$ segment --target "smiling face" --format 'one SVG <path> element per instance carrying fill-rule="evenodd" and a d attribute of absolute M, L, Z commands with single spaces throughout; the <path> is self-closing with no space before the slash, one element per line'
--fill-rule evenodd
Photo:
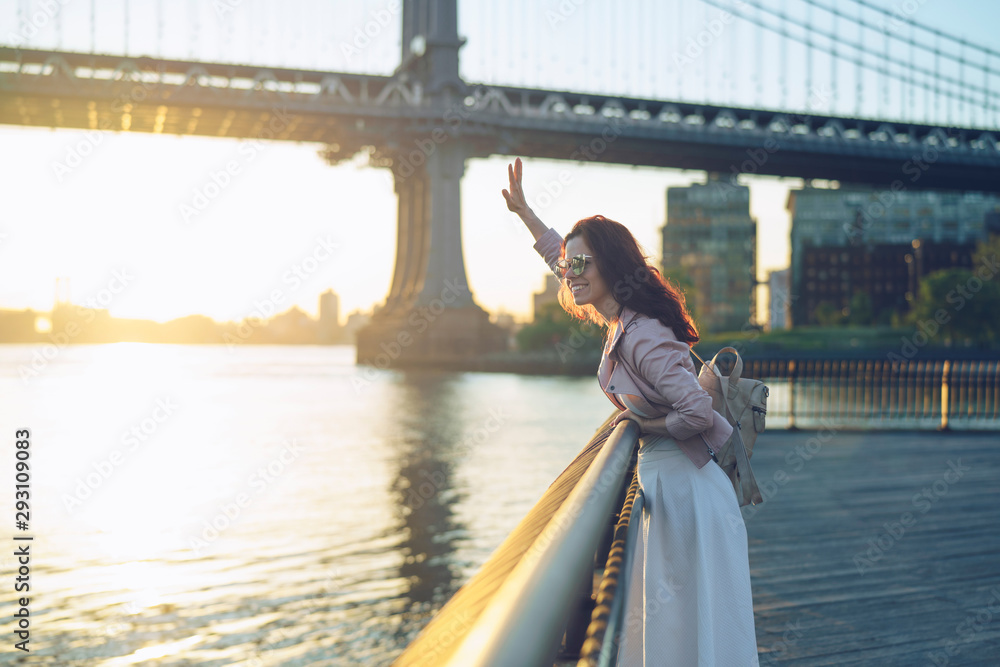
<path fill-rule="evenodd" d="M 577 306 L 592 305 L 607 318 L 607 313 L 617 311 L 617 306 L 596 265 L 594 259 L 588 258 L 584 271 L 578 276 L 568 269 L 564 272 L 563 281 L 573 294 L 574 302 Z M 568 259 L 581 254 L 596 257 L 597 253 L 591 248 L 582 234 L 577 234 L 569 239 L 565 245 L 565 257 Z"/>

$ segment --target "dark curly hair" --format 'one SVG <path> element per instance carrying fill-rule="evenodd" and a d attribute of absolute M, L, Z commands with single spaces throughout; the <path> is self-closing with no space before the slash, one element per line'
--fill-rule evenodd
<path fill-rule="evenodd" d="M 620 223 L 600 215 L 596 215 L 577 221 L 562 242 L 562 253 L 564 257 L 566 243 L 575 236 L 582 235 L 594 252 L 597 270 L 617 303 L 628 307 L 635 311 L 657 319 L 672 329 L 676 338 L 693 346 L 700 338 L 695 323 L 687 310 L 683 292 L 648 262 L 648 258 L 630 231 Z M 565 311 L 575 318 L 600 325 L 610 325 L 594 306 L 588 304 L 580 306 L 575 305 L 571 291 L 563 280 L 558 295 L 558 301 Z"/>

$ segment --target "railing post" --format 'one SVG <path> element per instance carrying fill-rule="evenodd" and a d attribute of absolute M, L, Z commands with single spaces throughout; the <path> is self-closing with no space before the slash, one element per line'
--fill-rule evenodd
<path fill-rule="evenodd" d="M 789 399 L 789 420 L 787 430 L 791 431 L 798 430 L 795 421 L 795 374 L 797 370 L 796 360 L 793 359 L 788 361 L 788 377 Z"/>
<path fill-rule="evenodd" d="M 941 383 L 941 419 L 940 430 L 949 430 L 950 383 L 951 361 L 945 360 L 943 366 Z"/>

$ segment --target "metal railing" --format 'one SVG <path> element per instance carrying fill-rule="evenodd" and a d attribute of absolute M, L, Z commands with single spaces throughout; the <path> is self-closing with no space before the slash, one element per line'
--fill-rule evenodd
<path fill-rule="evenodd" d="M 625 494 L 625 483 L 638 443 L 638 426 L 629 419 L 611 428 L 615 410 L 475 575 L 460 588 L 394 662 L 394 667 L 457 665 L 552 665 L 565 628 L 568 643 L 583 641 L 583 631 L 588 621 L 596 554 L 606 553 L 610 540 L 609 530 Z M 583 598 L 586 604 L 581 608 L 581 586 L 586 582 Z M 572 627 L 566 627 L 572 613 Z"/>
<path fill-rule="evenodd" d="M 1000 430 L 1000 359 L 950 360 L 892 360 L 882 358 L 819 359 L 787 358 L 745 358 L 744 376 L 762 380 L 769 385 L 768 428 L 812 427 L 828 421 L 844 428 L 937 429 Z"/>
<path fill-rule="evenodd" d="M 613 533 L 613 540 L 608 553 L 602 578 L 597 590 L 595 604 L 577 667 L 609 667 L 616 662 L 620 639 L 625 634 L 625 595 L 630 581 L 632 561 L 638 538 L 639 520 L 643 507 L 644 497 L 639 485 L 638 470 L 635 470 Z"/>
<path fill-rule="evenodd" d="M 552 665 L 581 578 L 592 572 L 595 552 L 611 517 L 617 510 L 614 503 L 619 497 L 632 454 L 637 444 L 638 428 L 634 422 L 626 420 L 616 426 L 592 464 L 529 550 L 510 574 L 446 664 L 452 667 L 471 667 L 493 665 Z"/>

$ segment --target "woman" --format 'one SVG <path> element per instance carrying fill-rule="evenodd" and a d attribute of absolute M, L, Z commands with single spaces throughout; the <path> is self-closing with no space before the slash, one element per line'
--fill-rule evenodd
<path fill-rule="evenodd" d="M 714 460 L 714 450 L 728 439 L 733 429 L 712 407 L 711 398 L 698 383 L 689 349 L 700 337 L 685 307 L 684 299 L 645 258 L 631 233 L 621 224 L 598 215 L 577 222 L 563 240 L 528 207 L 522 189 L 522 165 L 519 158 L 509 168 L 509 190 L 502 191 L 509 209 L 518 215 L 535 238 L 534 247 L 560 279 L 559 303 L 574 317 L 607 326 L 607 340 L 598 373 L 601 388 L 622 412 L 615 420 L 632 419 L 639 425 L 638 477 L 644 500 L 640 535 L 634 547 L 618 661 L 619 665 L 711 666 L 740 667 L 758 664 L 750 583 L 746 530 L 731 481 Z"/>

